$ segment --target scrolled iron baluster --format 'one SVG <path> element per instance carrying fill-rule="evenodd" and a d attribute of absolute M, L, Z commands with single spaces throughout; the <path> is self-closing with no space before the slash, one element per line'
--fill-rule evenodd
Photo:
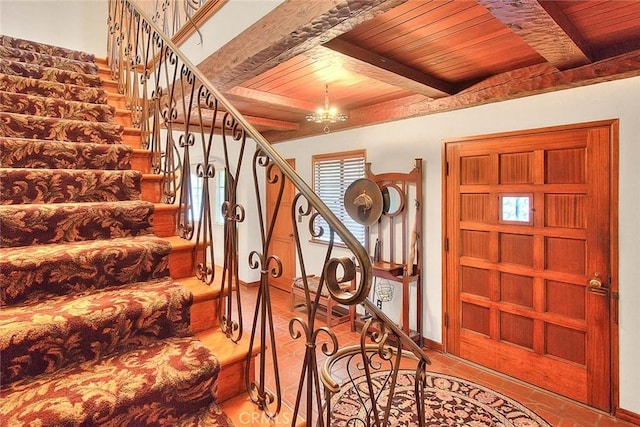
<path fill-rule="evenodd" d="M 389 384 L 389 397 L 387 400 L 386 406 L 382 411 L 382 419 L 380 416 L 380 409 L 377 404 L 377 398 L 374 391 L 371 373 L 371 364 L 364 364 L 364 369 L 367 380 L 367 385 L 372 404 L 372 415 L 376 426 L 387 426 L 390 413 L 393 394 L 396 385 L 398 372 L 400 368 L 400 364 L 402 349 L 400 338 L 396 337 L 396 346 L 395 350 L 388 344 L 389 334 L 385 329 L 385 324 L 377 318 L 371 318 L 366 321 L 361 332 L 360 349 L 363 359 L 366 359 L 367 348 L 366 339 L 370 333 L 372 342 L 377 345 L 377 354 L 381 360 L 392 361 L 394 354 L 397 355 L 388 378 L 384 385 Z M 377 330 L 372 328 L 373 323 L 377 323 Z"/>
<path fill-rule="evenodd" d="M 250 340 L 249 354 L 252 352 L 257 335 L 261 343 L 259 359 L 260 363 L 257 368 L 257 381 L 249 382 L 247 387 L 252 399 L 269 418 L 275 418 L 281 410 L 282 400 L 276 341 L 270 294 L 270 278 L 280 277 L 282 273 L 282 263 L 278 257 L 268 254 L 272 235 L 275 225 L 284 190 L 285 181 L 282 172 L 275 173 L 270 160 L 261 150 L 256 150 L 253 159 L 253 172 L 257 209 L 257 219 L 260 229 L 261 246 L 260 250 L 252 250 L 249 256 L 249 265 L 251 269 L 259 269 L 260 275 L 260 280 Z M 267 225 L 263 212 L 258 177 L 258 168 L 264 168 L 267 185 L 277 185 L 277 197 L 273 216 Z M 273 378 L 275 382 L 275 393 L 269 392 L 265 387 L 267 350 L 269 351 L 273 364 Z M 234 121 L 225 121 L 225 127 L 233 131 L 234 139 L 240 135 Z"/>
<path fill-rule="evenodd" d="M 195 146 L 196 136 L 191 132 L 190 125 L 190 110 L 185 112 L 185 105 L 183 100 L 183 112 L 187 113 L 184 131 L 180 136 L 178 142 L 182 152 L 182 170 L 180 176 L 180 200 L 178 212 L 178 233 L 183 239 L 191 240 L 194 234 L 195 218 L 195 205 L 200 207 L 198 213 L 201 222 L 205 216 L 203 211 L 204 203 L 202 200 L 194 200 L 195 195 L 192 187 L 191 176 L 191 149 Z M 180 80 L 182 93 L 185 93 L 185 86 L 189 87 L 192 95 L 195 89 L 195 80 L 192 73 L 183 64 L 181 71 L 182 79 Z M 207 180 L 203 179 L 202 187 L 204 192 L 200 194 L 201 199 L 205 196 L 204 191 L 208 191 Z M 197 174 L 198 178 L 202 178 L 201 174 Z M 196 250 L 200 247 L 196 245 Z"/>
<path fill-rule="evenodd" d="M 162 102 L 161 116 L 164 126 L 167 130 L 163 149 L 159 147 L 161 155 L 164 154 L 164 161 L 162 161 L 163 189 L 163 198 L 165 203 L 173 204 L 176 198 L 179 185 L 177 183 L 178 175 L 176 171 L 180 170 L 180 156 L 176 154 L 176 145 L 173 130 L 173 124 L 177 118 L 177 111 L 175 107 L 175 103 L 171 96 L 166 96 Z"/>
<path fill-rule="evenodd" d="M 246 376 L 247 390 L 251 399 L 269 418 L 274 419 L 280 413 L 282 401 L 280 380 L 277 355 L 277 349 L 268 277 L 277 277 L 281 272 L 281 264 L 277 257 L 267 256 L 257 251 L 251 251 L 248 261 L 251 269 L 259 269 L 261 278 L 258 290 L 253 324 L 250 337 L 249 350 L 246 363 L 249 364 L 256 340 L 256 334 L 260 334 L 259 364 L 257 368 L 257 380 L 251 381 Z M 275 382 L 275 393 L 269 391 L 265 386 L 267 369 L 266 364 L 267 349 L 270 350 L 273 363 L 273 378 Z M 276 263 L 275 267 L 268 267 L 271 261 Z M 267 335 L 270 340 L 267 345 Z"/>
<path fill-rule="evenodd" d="M 152 128 L 148 145 L 146 148 L 151 151 L 151 171 L 156 174 L 160 173 L 162 169 L 161 158 L 161 115 L 162 107 L 161 103 L 163 98 L 163 88 L 157 88 L 157 90 L 153 91 L 151 95 L 151 112 Z"/>
<path fill-rule="evenodd" d="M 220 321 L 222 333 L 236 343 L 241 339 L 243 334 L 241 304 L 238 275 L 237 244 L 237 223 L 243 222 L 245 218 L 245 211 L 243 206 L 226 200 L 221 208 L 223 217 L 225 221 L 225 260 L 222 280 L 223 292 L 228 296 L 226 310 L 220 309 Z M 239 317 L 235 321 L 232 315 L 233 312 L 232 295 L 236 295 L 235 306 Z M 223 299 L 219 299 L 219 305 L 223 304 Z"/>
<path fill-rule="evenodd" d="M 141 48 L 143 55 L 141 59 L 142 71 L 139 84 L 141 88 L 141 95 L 137 109 L 131 111 L 131 126 L 140 128 L 141 137 L 141 147 L 147 149 L 150 144 L 149 139 L 152 135 L 150 130 L 153 126 L 149 122 L 152 118 L 151 106 L 153 105 L 149 96 L 149 88 L 148 84 L 151 77 L 151 73 L 148 64 L 150 59 L 151 45 L 152 41 L 151 32 L 151 27 L 147 21 L 143 20 L 140 30 L 142 40 L 141 43 Z"/>
<path fill-rule="evenodd" d="M 416 371 L 415 378 L 414 391 L 416 398 L 416 403 L 419 427 L 423 427 L 426 426 L 425 399 L 425 389 L 427 386 L 427 373 L 426 368 L 427 364 L 425 360 L 421 359 L 418 364 Z"/>
<path fill-rule="evenodd" d="M 181 177 L 181 185 L 180 200 L 178 210 L 178 235 L 184 239 L 191 240 L 195 230 L 194 224 L 195 220 L 195 215 L 194 206 L 197 206 L 194 196 L 193 188 L 191 180 L 191 170 L 190 149 L 195 143 L 195 135 L 191 133 L 187 133 L 179 136 L 179 146 L 182 148 L 183 158 Z"/>
<path fill-rule="evenodd" d="M 162 28 L 164 33 L 168 35 L 167 21 L 168 23 L 167 14 L 168 14 L 167 10 L 168 10 L 170 6 L 170 2 L 168 0 L 164 0 L 161 6 L 162 12 Z"/>
<path fill-rule="evenodd" d="M 242 162 L 246 141 L 244 137 L 239 139 L 227 138 L 229 131 L 224 124 L 230 122 L 223 117 L 223 125 L 221 130 L 222 146 L 224 154 L 225 192 L 226 199 L 221 208 L 224 221 L 224 258 L 222 276 L 222 294 L 229 296 L 218 300 L 220 326 L 223 333 L 234 342 L 239 342 L 243 334 L 241 294 L 238 271 L 238 253 L 237 234 L 238 224 L 243 222 L 245 218 L 245 210 L 243 206 L 237 203 L 237 185 L 241 170 Z M 203 138 L 203 151 L 206 158 L 210 157 L 212 152 L 212 144 L 215 133 L 218 114 L 218 101 L 209 90 L 203 87 L 197 94 L 197 107 L 201 131 L 205 132 L 201 110 L 203 106 L 213 111 L 213 115 L 208 139 Z M 240 148 L 235 164 L 231 159 L 229 149 L 230 143 L 240 143 Z"/>
<path fill-rule="evenodd" d="M 202 247 L 202 260 L 197 264 L 196 277 L 208 285 L 212 283 L 215 277 L 213 234 L 213 220 L 211 212 L 210 199 L 210 183 L 215 177 L 216 172 L 213 164 L 209 163 L 208 159 L 205 158 L 204 163 L 197 164 L 197 175 L 203 179 L 202 196 L 202 201 L 200 209 L 201 216 L 196 235 L 196 242 L 197 254 Z"/>
<path fill-rule="evenodd" d="M 321 350 L 325 356 L 330 357 L 334 355 L 338 351 L 339 345 L 338 340 L 334 332 L 325 326 L 314 330 L 312 325 L 308 324 L 305 319 L 297 317 L 290 320 L 289 325 L 289 333 L 292 339 L 296 340 L 302 337 L 305 337 L 305 355 L 300 376 L 293 415 L 294 420 L 298 418 L 301 404 L 301 399 L 305 384 L 306 382 L 306 400 L 307 404 L 306 411 L 306 419 L 308 424 L 313 421 L 313 406 L 314 400 L 319 413 L 323 405 L 320 384 L 319 368 L 316 353 L 320 336 L 325 334 L 329 339 L 331 344 L 331 348 L 326 341 L 322 343 Z M 323 427 L 324 423 L 321 417 L 318 420 L 318 426 Z M 301 327 L 302 332 L 294 327 L 297 325 Z"/>

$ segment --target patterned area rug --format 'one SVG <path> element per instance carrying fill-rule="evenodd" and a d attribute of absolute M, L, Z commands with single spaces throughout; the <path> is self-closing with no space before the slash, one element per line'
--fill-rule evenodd
<path fill-rule="evenodd" d="M 485 426 L 508 427 L 548 427 L 552 426 L 536 414 L 519 403 L 501 394 L 480 385 L 455 377 L 438 373 L 430 372 L 427 377 L 427 386 L 425 392 L 426 426 L 465 426 L 474 427 Z M 369 425 L 365 421 L 371 414 L 371 402 L 366 398 L 364 408 L 360 403 L 364 396 L 368 396 L 365 375 L 355 379 L 353 383 L 347 384 L 332 398 L 332 426 L 342 426 L 357 427 Z M 418 426 L 414 389 L 415 376 L 412 370 L 400 370 L 388 426 Z M 373 373 L 374 388 L 378 405 L 386 406 L 388 395 L 388 387 L 381 387 L 387 378 L 386 372 Z"/>

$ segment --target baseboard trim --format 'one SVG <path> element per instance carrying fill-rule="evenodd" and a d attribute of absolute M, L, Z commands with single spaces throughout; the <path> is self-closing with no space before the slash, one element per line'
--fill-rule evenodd
<path fill-rule="evenodd" d="M 630 422 L 636 425 L 640 425 L 640 414 L 629 411 L 624 409 L 618 408 L 615 411 L 615 417 L 622 420 Z"/>
<path fill-rule="evenodd" d="M 240 285 L 250 288 L 254 288 L 260 285 L 260 281 L 246 282 L 239 280 Z"/>
<path fill-rule="evenodd" d="M 429 350 L 440 352 L 443 352 L 443 346 L 442 344 L 429 339 L 423 337 L 423 348 Z"/>

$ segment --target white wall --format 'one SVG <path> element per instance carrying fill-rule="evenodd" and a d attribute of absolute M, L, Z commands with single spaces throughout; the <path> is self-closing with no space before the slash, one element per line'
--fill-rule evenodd
<path fill-rule="evenodd" d="M 197 65 L 218 49 L 223 46 L 255 22 L 261 18 L 285 0 L 230 0 L 205 23 L 201 27 L 202 43 L 199 34 L 195 31 L 192 36 L 180 46 L 181 51 L 186 54 L 193 64 Z"/>
<path fill-rule="evenodd" d="M 442 176 L 442 140 L 448 138 L 618 118 L 620 122 L 619 248 L 620 311 L 619 315 L 620 351 L 620 406 L 630 411 L 640 414 L 640 364 L 640 315 L 636 307 L 640 297 L 640 221 L 638 217 L 640 210 L 640 78 L 633 78 L 460 110 L 347 131 L 337 132 L 276 145 L 283 157 L 296 159 L 297 172 L 311 183 L 311 156 L 315 154 L 365 148 L 374 173 L 409 171 L 414 158 L 421 157 L 425 160 L 424 235 L 423 262 L 425 274 L 424 317 L 423 334 L 433 341 L 442 342 L 442 252 L 441 248 Z M 308 242 L 305 247 L 311 261 L 320 259 L 326 248 Z"/>
<path fill-rule="evenodd" d="M 107 0 L 0 0 L 0 34 L 8 35 L 16 37 L 92 53 L 100 57 L 106 56 L 108 5 Z"/>

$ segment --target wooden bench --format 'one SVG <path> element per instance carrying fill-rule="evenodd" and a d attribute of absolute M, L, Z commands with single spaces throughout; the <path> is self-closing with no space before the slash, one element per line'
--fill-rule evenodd
<path fill-rule="evenodd" d="M 331 327 L 350 320 L 350 309 L 340 306 L 336 301 L 331 298 L 326 286 L 324 283 L 319 300 L 320 306 L 316 312 L 322 314 L 328 327 Z M 302 277 L 298 277 L 293 280 L 291 291 L 292 300 L 291 305 L 292 311 L 300 307 L 306 308 L 304 282 Z M 307 281 L 312 302 L 315 300 L 317 291 L 319 285 L 320 277 L 313 275 L 308 275 Z M 344 290 L 348 290 L 352 288 L 352 283 L 347 282 L 340 285 Z"/>

